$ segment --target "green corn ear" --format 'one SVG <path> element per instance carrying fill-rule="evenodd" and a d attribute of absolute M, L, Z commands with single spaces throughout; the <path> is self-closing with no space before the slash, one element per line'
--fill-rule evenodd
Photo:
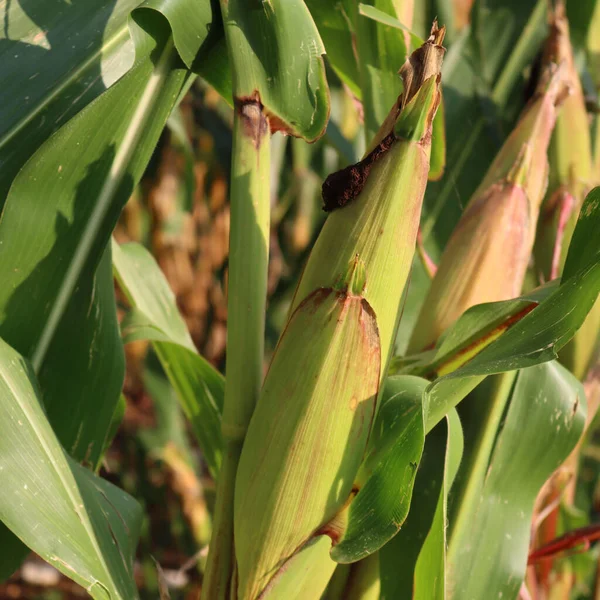
<path fill-rule="evenodd" d="M 551 19 L 551 29 L 544 53 L 547 61 L 565 65 L 565 80 L 569 88 L 569 94 L 563 103 L 558 114 L 549 149 L 550 174 L 548 192 L 541 211 L 535 250 L 536 266 L 546 280 L 553 279 L 560 275 L 580 208 L 587 193 L 592 188 L 592 162 L 590 129 L 584 94 L 575 65 L 564 6 L 559 2 Z"/>
<path fill-rule="evenodd" d="M 408 352 L 418 352 L 433 346 L 439 337 L 462 313 L 475 304 L 508 299 L 519 295 L 526 272 L 533 245 L 540 206 L 547 187 L 548 168 L 547 149 L 556 119 L 558 105 L 565 96 L 564 69 L 552 64 L 546 67 L 536 92 L 469 202 L 442 255 L 439 266 L 423 305 L 409 343 Z"/>
<path fill-rule="evenodd" d="M 597 179 L 593 177 L 591 135 L 584 94 L 574 62 L 564 4 L 558 3 L 551 19 L 551 29 L 545 50 L 546 59 L 565 65 L 566 78 L 570 91 L 559 112 L 549 151 L 550 175 L 548 194 L 542 207 L 534 251 L 537 270 L 543 279 L 548 280 L 559 277 L 562 271 L 571 239 L 583 201 Z M 572 340 L 560 353 L 561 361 L 580 379 L 585 376 L 596 348 L 600 326 L 600 300 L 594 307 Z"/>
<path fill-rule="evenodd" d="M 343 532 L 345 509 L 353 498 L 356 474 L 363 458 L 377 404 L 379 388 L 392 347 L 401 299 L 409 275 L 429 165 L 432 121 L 440 101 L 440 71 L 444 50 L 440 44 L 445 30 L 434 27 L 428 41 L 412 55 L 400 71 L 405 89 L 375 139 L 370 152 L 360 163 L 329 178 L 324 185 L 325 208 L 331 212 L 314 247 L 296 291 L 289 318 L 275 352 L 244 443 L 236 481 L 234 509 L 234 534 L 237 569 L 237 599 L 279 597 L 274 590 L 296 561 L 310 574 L 305 562 L 293 559 L 325 535 L 335 542 Z"/>

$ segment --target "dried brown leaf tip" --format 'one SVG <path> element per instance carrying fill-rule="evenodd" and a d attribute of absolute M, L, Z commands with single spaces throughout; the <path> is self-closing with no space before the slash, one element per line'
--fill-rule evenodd
<path fill-rule="evenodd" d="M 402 79 L 404 86 L 404 91 L 402 95 L 400 110 L 414 97 L 425 81 L 434 75 L 440 76 L 443 59 L 445 52 L 445 48 L 441 45 L 445 36 L 446 26 L 438 27 L 437 21 L 434 21 L 429 37 L 424 44 L 413 52 L 407 59 L 405 63 L 400 69 L 399 74 Z"/>
<path fill-rule="evenodd" d="M 373 166 L 392 146 L 396 140 L 393 128 L 402 110 L 431 76 L 440 77 L 442 63 L 445 50 L 441 44 L 445 34 L 445 27 L 438 28 L 437 21 L 433 25 L 430 36 L 424 44 L 412 53 L 401 68 L 399 72 L 403 82 L 404 91 L 395 103 L 371 145 L 371 149 L 362 160 L 328 176 L 322 187 L 322 195 L 324 203 L 324 211 L 329 212 L 344 207 L 361 193 Z"/>

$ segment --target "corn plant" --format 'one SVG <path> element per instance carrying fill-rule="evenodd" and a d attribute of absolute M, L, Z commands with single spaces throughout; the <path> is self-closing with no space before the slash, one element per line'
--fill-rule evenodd
<path fill-rule="evenodd" d="M 391 600 L 596 598 L 600 595 L 594 502 L 598 472 L 600 289 L 600 131 L 598 119 L 600 0 L 364 0 L 100 0 L 90 3 L 14 0 L 3 5 L 0 177 L 0 573 L 7 580 L 33 552 L 96 599 L 199 596 L 207 600 Z M 198 341 L 216 328 L 217 309 L 197 326 L 173 273 L 188 263 L 189 223 L 215 207 L 203 194 L 226 171 L 227 248 L 218 268 L 209 268 L 211 245 L 195 246 L 196 268 L 212 291 L 224 290 L 221 312 L 226 312 L 226 355 L 222 361 Z M 198 585 L 186 591 L 164 567 L 168 549 L 153 537 L 154 496 L 140 485 L 144 469 L 115 465 L 112 452 L 133 444 L 146 460 L 167 464 L 186 519 L 174 545 L 193 543 L 193 559 L 178 569 Z M 164 219 L 156 185 L 168 153 L 178 156 L 174 188 L 162 195 L 176 217 Z M 155 424 L 131 434 L 135 387 L 151 403 Z M 172 246 L 168 261 L 161 249 L 168 238 Z"/>

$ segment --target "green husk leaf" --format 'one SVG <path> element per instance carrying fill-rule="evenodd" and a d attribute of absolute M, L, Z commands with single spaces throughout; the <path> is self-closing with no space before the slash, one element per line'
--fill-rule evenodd
<path fill-rule="evenodd" d="M 333 286 L 357 255 L 364 262 L 367 275 L 365 297 L 375 312 L 381 338 L 382 364 L 386 365 L 397 327 L 400 303 L 410 270 L 414 252 L 422 199 L 429 169 L 429 158 L 431 125 L 440 99 L 438 75 L 444 53 L 442 45 L 443 30 L 434 29 L 429 40 L 413 54 L 402 70 L 406 85 L 406 93 L 397 99 L 371 145 L 375 148 L 361 163 L 350 168 L 365 169 L 365 160 L 370 166 L 362 189 L 353 188 L 353 180 L 347 169 L 331 175 L 324 185 L 324 194 L 328 190 L 334 202 L 345 194 L 355 196 L 339 209 L 330 205 L 331 212 L 314 246 L 295 294 L 291 311 L 313 290 Z M 421 139 L 393 139 L 396 122 L 412 124 L 426 122 L 429 126 Z M 403 116 L 406 108 L 408 116 Z"/>
<path fill-rule="evenodd" d="M 377 551 L 398 532 L 409 511 L 413 487 L 424 444 L 424 411 L 422 400 L 427 384 L 426 380 L 410 376 L 400 376 L 387 379 L 380 408 L 364 462 L 358 477 L 360 490 L 350 505 L 347 528 L 341 541 L 333 547 L 331 554 L 333 559 L 342 563 L 355 562 Z"/>
<path fill-rule="evenodd" d="M 310 540 L 287 561 L 285 565 L 270 582 L 266 589 L 262 592 L 261 597 L 267 600 L 277 600 L 285 598 L 287 600 L 304 600 L 308 598 L 319 598 L 326 587 L 336 566 L 335 562 L 330 558 L 331 539 L 325 535 L 320 535 Z"/>
<path fill-rule="evenodd" d="M 373 312 L 363 298 L 340 293 L 330 289 L 321 289 L 310 295 L 294 312 L 279 342 L 247 433 L 240 460 L 235 489 L 234 537 L 238 569 L 238 597 L 252 598 L 259 594 L 303 545 L 318 532 L 326 534 L 336 541 L 339 536 L 337 525 L 331 523 L 351 497 L 357 471 L 364 454 L 374 415 L 380 375 L 380 353 L 379 338 Z M 258 469 L 261 473 L 260 479 L 254 476 Z"/>

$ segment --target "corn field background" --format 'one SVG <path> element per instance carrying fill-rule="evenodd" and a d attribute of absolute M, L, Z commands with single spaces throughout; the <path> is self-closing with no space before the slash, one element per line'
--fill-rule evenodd
<path fill-rule="evenodd" d="M 0 426 L 0 599 L 405 600 L 600 600 L 600 187 L 600 0 L 6 0 L 0 0 Z"/>

